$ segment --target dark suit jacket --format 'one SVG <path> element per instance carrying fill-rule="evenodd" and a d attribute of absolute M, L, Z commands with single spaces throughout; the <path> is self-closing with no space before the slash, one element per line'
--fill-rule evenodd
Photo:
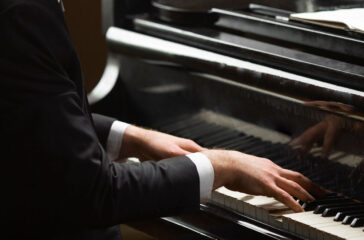
<path fill-rule="evenodd" d="M 174 158 L 157 162 L 146 162 L 142 164 L 120 164 L 110 161 L 105 154 L 104 147 L 111 124 L 115 120 L 97 115 L 92 116 L 89 112 L 79 62 L 66 27 L 63 14 L 57 0 L 0 0 L 0 150 L 1 154 L 0 205 L 1 222 L 0 227 L 2 236 L 15 237 L 22 239 L 120 239 L 120 233 L 116 224 L 136 219 L 173 214 L 197 208 L 199 201 L 199 179 L 195 165 L 185 157 Z"/>

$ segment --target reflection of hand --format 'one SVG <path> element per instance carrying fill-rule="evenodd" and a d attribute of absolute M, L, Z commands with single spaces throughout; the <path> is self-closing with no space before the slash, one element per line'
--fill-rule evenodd
<path fill-rule="evenodd" d="M 300 151 L 304 154 L 310 151 L 314 144 L 322 142 L 322 149 L 321 156 L 326 159 L 329 155 L 344 126 L 344 119 L 338 116 L 334 115 L 328 115 L 325 119 L 313 126 L 309 128 L 303 133 L 298 137 L 292 140 L 291 145 L 294 148 Z M 336 111 L 346 112 L 349 113 L 354 111 L 353 107 L 345 104 L 335 102 L 317 101 L 313 101 L 305 103 L 306 106 L 315 107 Z"/>
<path fill-rule="evenodd" d="M 132 157 L 138 157 L 141 161 L 146 160 L 158 160 L 177 156 L 184 155 L 195 152 L 202 151 L 203 148 L 191 140 L 186 139 L 177 137 L 167 134 L 155 131 L 145 129 L 133 126 L 129 126 L 126 130 L 124 134 L 120 156 L 121 158 Z"/>
<path fill-rule="evenodd" d="M 312 101 L 308 102 L 305 102 L 305 105 L 310 107 L 314 107 L 321 108 L 334 111 L 339 111 L 343 112 L 350 113 L 354 111 L 354 109 L 352 106 L 345 104 L 337 102 L 319 101 Z"/>
<path fill-rule="evenodd" d="M 342 130 L 343 123 L 343 119 L 339 117 L 332 115 L 328 115 L 324 120 L 313 126 L 309 128 L 303 133 L 298 137 L 292 140 L 290 144 L 293 148 L 299 150 L 304 154 L 310 151 L 314 144 L 322 142 L 322 150 L 321 155 L 324 159 L 328 157 L 332 149 Z"/>
<path fill-rule="evenodd" d="M 350 174 L 350 178 L 355 181 L 356 181 L 356 184 L 364 184 L 364 160 L 362 160 L 352 171 Z"/>
<path fill-rule="evenodd" d="M 294 196 L 305 202 L 314 199 L 308 192 L 310 192 L 319 197 L 325 192 L 308 179 L 299 173 L 283 169 L 269 160 L 241 153 L 236 151 L 218 150 L 209 150 L 201 152 L 209 158 L 213 166 L 215 174 L 214 185 L 214 189 L 223 186 L 235 191 L 239 191 L 255 195 L 263 195 L 275 198 L 297 212 L 303 211 L 302 207 L 290 196 Z"/>

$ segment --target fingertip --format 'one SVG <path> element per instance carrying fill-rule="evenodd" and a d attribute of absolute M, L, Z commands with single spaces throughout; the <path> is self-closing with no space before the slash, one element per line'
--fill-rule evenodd
<path fill-rule="evenodd" d="M 302 207 L 297 201 L 293 200 L 292 203 L 292 205 L 291 209 L 296 212 L 304 212 L 304 209 Z"/>
<path fill-rule="evenodd" d="M 304 209 L 300 206 L 299 206 L 296 212 L 300 213 L 298 212 L 304 212 Z"/>
<path fill-rule="evenodd" d="M 308 194 L 308 201 L 312 201 L 315 200 L 315 197 L 313 196 L 309 193 Z"/>

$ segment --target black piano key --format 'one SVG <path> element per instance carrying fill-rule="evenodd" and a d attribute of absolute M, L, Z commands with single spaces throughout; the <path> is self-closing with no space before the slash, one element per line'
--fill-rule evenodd
<path fill-rule="evenodd" d="M 244 151 L 244 153 L 249 154 L 260 156 L 264 156 L 265 154 L 269 152 L 269 149 L 272 143 L 262 142 L 261 143 L 253 145 L 249 148 Z"/>
<path fill-rule="evenodd" d="M 286 164 L 284 164 L 284 167 L 288 169 L 297 171 L 299 169 L 305 168 L 301 166 L 303 165 L 299 163 L 301 162 L 296 161 L 292 161 L 296 159 L 294 158 L 290 161 L 286 161 Z"/>
<path fill-rule="evenodd" d="M 209 126 L 209 129 L 207 129 L 203 131 L 203 135 L 199 132 L 201 132 L 201 129 L 197 129 L 196 133 L 195 133 L 193 138 L 194 138 L 197 140 L 202 140 L 211 138 L 216 137 L 222 135 L 229 135 L 233 138 L 235 138 L 243 134 L 236 131 L 228 129 L 222 128 L 224 127 L 213 126 Z"/>
<path fill-rule="evenodd" d="M 305 211 L 312 211 L 316 209 L 319 205 L 328 204 L 335 204 L 351 202 L 353 201 L 344 197 L 338 197 L 336 198 L 332 198 L 315 200 L 308 202 L 304 203 L 303 206 L 302 206 Z"/>
<path fill-rule="evenodd" d="M 325 194 L 325 196 L 323 197 L 328 198 L 335 198 L 340 196 L 340 194 L 336 192 L 332 192 Z"/>
<path fill-rule="evenodd" d="M 364 226 L 364 216 L 360 216 L 362 217 L 358 217 L 353 220 L 350 225 L 352 227 L 360 227 Z"/>
<path fill-rule="evenodd" d="M 327 208 L 337 208 L 342 207 L 355 205 L 356 203 L 351 200 L 349 201 L 351 202 L 338 203 L 334 203 L 320 204 L 314 209 L 314 213 L 316 214 L 320 214 L 324 212 Z"/>
<path fill-rule="evenodd" d="M 160 128 L 162 131 L 170 133 L 174 133 L 182 130 L 183 129 L 193 126 L 198 125 L 202 125 L 206 124 L 206 122 L 200 119 L 192 119 L 187 121 L 188 120 L 178 122 L 170 125 L 164 126 Z"/>
<path fill-rule="evenodd" d="M 284 165 L 290 162 L 295 160 L 295 157 L 290 156 L 286 155 L 283 154 L 283 155 L 278 152 L 274 152 L 276 153 L 268 153 L 261 156 L 267 158 L 271 160 L 276 164 L 282 167 Z"/>
<path fill-rule="evenodd" d="M 233 138 L 225 141 L 221 141 L 216 143 L 214 143 L 214 146 L 219 148 L 226 149 L 235 149 L 231 147 L 229 147 L 237 144 L 237 142 L 238 142 L 246 140 L 247 137 L 248 139 L 248 136 L 238 136 L 240 137 Z"/>
<path fill-rule="evenodd" d="M 161 127 L 180 135 L 194 140 L 200 144 L 207 147 L 219 147 L 237 150 L 263 157 L 270 159 L 274 162 L 283 167 L 300 172 L 306 175 L 317 183 L 324 186 L 329 189 L 335 191 L 343 192 L 352 197 L 351 182 L 346 179 L 348 172 L 341 164 L 337 164 L 309 155 L 303 159 L 298 157 L 293 150 L 287 145 L 268 142 L 256 137 L 244 135 L 243 133 L 234 130 L 230 128 L 224 127 L 204 121 L 199 118 L 193 116 L 188 119 L 179 119 L 175 122 L 171 121 Z M 206 145 L 195 140 L 202 140 Z M 316 169 L 325 169 L 324 172 Z"/>
<path fill-rule="evenodd" d="M 239 144 L 236 148 L 236 150 L 244 152 L 249 149 L 253 147 L 258 146 L 261 144 L 261 140 L 256 138 L 253 139 L 245 143 L 243 143 Z"/>
<path fill-rule="evenodd" d="M 192 126 L 188 126 L 175 132 L 175 134 L 182 135 L 180 136 L 189 135 L 193 136 L 196 134 L 203 132 L 207 133 L 217 131 L 224 131 L 224 128 L 221 127 L 214 124 L 210 124 L 203 122 L 201 124 L 197 124 Z"/>
<path fill-rule="evenodd" d="M 188 114 L 184 114 L 171 118 L 165 119 L 162 121 L 158 122 L 152 125 L 157 129 L 162 129 L 166 127 L 175 125 L 182 122 L 185 123 L 194 119 L 199 119 L 202 121 L 197 115 L 193 115 L 189 113 Z"/>
<path fill-rule="evenodd" d="M 364 215 L 364 210 L 362 211 L 350 210 L 352 211 L 342 211 L 338 212 L 335 216 L 334 221 L 342 221 L 344 220 L 346 216 L 352 215 L 360 213 L 360 214 L 363 213 Z"/>
<path fill-rule="evenodd" d="M 348 225 L 352 223 L 354 219 L 360 217 L 364 217 L 364 213 L 352 213 L 354 214 L 350 214 L 345 217 L 342 222 L 343 224 Z"/>
<path fill-rule="evenodd" d="M 222 131 L 215 134 L 196 139 L 204 145 L 209 146 L 216 144 L 223 141 L 228 141 L 226 140 L 237 138 L 235 137 L 239 136 L 239 133 L 235 131 Z"/>
<path fill-rule="evenodd" d="M 218 143 L 219 147 L 229 149 L 235 149 L 240 145 L 250 141 L 252 141 L 256 138 L 255 137 L 246 135 L 247 136 L 241 137 L 243 138 L 234 139 L 230 139 L 226 141 L 224 141 L 220 143 Z"/>
<path fill-rule="evenodd" d="M 263 157 L 274 155 L 284 156 L 288 154 L 284 152 L 282 148 L 282 144 L 277 144 L 269 143 L 267 148 L 263 148 L 259 150 L 256 151 L 256 154 Z"/>
<path fill-rule="evenodd" d="M 197 129 L 191 128 L 185 129 L 177 133 L 174 133 L 174 135 L 179 136 L 185 138 L 191 139 L 195 141 L 200 137 L 213 134 L 215 131 L 222 131 L 219 129 L 211 129 L 211 126 L 203 126 L 196 128 Z M 211 133 L 212 131 L 213 133 Z"/>
<path fill-rule="evenodd" d="M 275 156 L 268 156 L 270 155 L 266 156 L 273 161 L 273 162 L 282 167 L 286 168 L 286 164 L 287 165 L 291 162 L 296 160 L 296 157 L 294 156 L 289 156 L 291 155 L 277 157 Z"/>
<path fill-rule="evenodd" d="M 329 217 L 334 216 L 340 211 L 351 210 L 355 210 L 359 211 L 364 210 L 364 204 L 352 204 L 354 205 L 347 204 L 349 205 L 338 207 L 330 207 L 326 208 L 322 214 L 323 217 Z"/>

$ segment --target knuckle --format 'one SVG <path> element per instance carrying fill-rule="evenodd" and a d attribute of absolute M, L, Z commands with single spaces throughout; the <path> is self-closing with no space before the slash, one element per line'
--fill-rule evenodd
<path fill-rule="evenodd" d="M 170 155 L 174 156 L 179 154 L 179 151 L 175 148 L 168 148 L 166 152 L 167 152 L 168 155 Z"/>
<path fill-rule="evenodd" d="M 270 189 L 274 187 L 273 181 L 268 178 L 262 178 L 261 180 L 262 184 L 267 188 L 271 188 Z"/>
<path fill-rule="evenodd" d="M 266 184 L 266 185 L 270 185 L 272 183 L 276 182 L 277 178 L 276 177 L 272 172 L 267 169 L 263 170 L 263 172 L 264 176 L 261 178 L 262 182 Z"/>
<path fill-rule="evenodd" d="M 300 185 L 294 182 L 293 181 L 292 186 L 294 189 L 298 189 L 298 190 L 302 191 L 302 189 Z"/>
<path fill-rule="evenodd" d="M 282 199 L 283 199 L 287 200 L 291 198 L 291 197 L 288 193 L 284 192 L 281 193 Z"/>
<path fill-rule="evenodd" d="M 293 175 L 296 179 L 303 180 L 304 178 L 304 177 L 301 173 L 295 172 L 294 171 Z"/>
<path fill-rule="evenodd" d="M 190 145 L 188 146 L 194 145 L 194 141 L 193 141 L 189 139 L 185 139 L 183 140 L 185 145 Z"/>
<path fill-rule="evenodd" d="M 265 189 L 266 195 L 266 196 L 271 197 L 275 197 L 280 195 L 278 194 L 277 193 L 277 192 L 274 186 L 266 186 L 266 191 Z"/>
<path fill-rule="evenodd" d="M 270 159 L 266 158 L 261 158 L 262 160 L 268 162 L 269 163 L 273 163 Z"/>

